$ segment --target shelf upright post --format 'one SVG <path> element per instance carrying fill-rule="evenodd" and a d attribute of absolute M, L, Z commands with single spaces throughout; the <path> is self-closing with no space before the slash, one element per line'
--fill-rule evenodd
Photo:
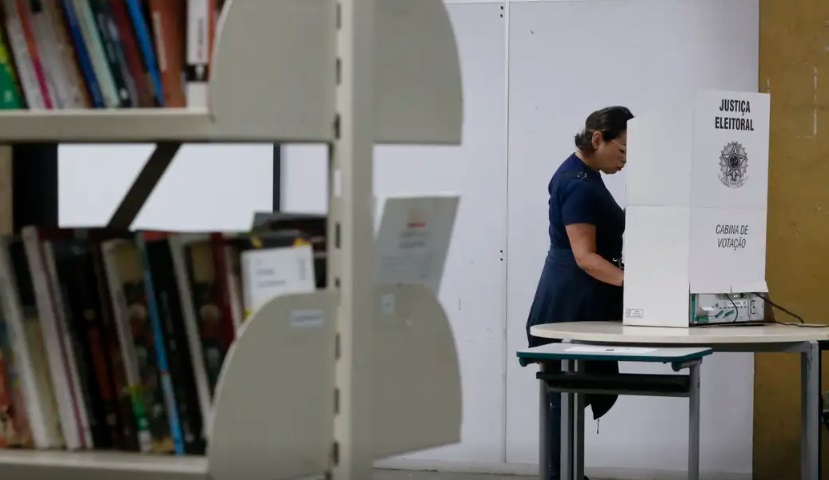
<path fill-rule="evenodd" d="M 373 81 L 375 0 L 337 0 L 337 70 L 335 134 L 329 160 L 329 253 L 329 285 L 339 291 L 339 303 L 337 313 L 337 359 L 335 369 L 335 391 L 333 395 L 335 414 L 331 478 L 335 480 L 365 480 L 370 478 L 373 459 L 371 415 L 371 389 L 370 366 L 373 336 L 372 327 L 374 311 L 373 212 L 373 151 L 375 138 Z"/>

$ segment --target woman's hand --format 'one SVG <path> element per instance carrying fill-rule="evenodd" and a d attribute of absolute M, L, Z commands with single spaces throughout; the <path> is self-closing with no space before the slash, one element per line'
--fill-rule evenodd
<path fill-rule="evenodd" d="M 621 287 L 624 281 L 624 271 L 596 253 L 596 230 L 594 224 L 571 224 L 565 227 L 576 262 L 580 268 L 591 276 L 602 282 Z"/>

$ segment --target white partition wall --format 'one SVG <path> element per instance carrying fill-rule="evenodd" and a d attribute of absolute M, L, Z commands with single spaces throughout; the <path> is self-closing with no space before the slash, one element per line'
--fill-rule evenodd
<path fill-rule="evenodd" d="M 464 92 L 464 144 L 460 147 L 383 146 L 376 149 L 375 174 L 375 194 L 379 204 L 390 194 L 456 192 L 462 194 L 439 298 L 451 321 L 461 362 L 464 417 L 461 444 L 395 459 L 383 464 L 414 467 L 444 465 L 448 462 L 463 465 L 498 464 L 503 462 L 505 425 L 504 408 L 505 351 L 504 347 L 506 218 L 506 25 L 503 2 L 455 4 L 448 6 L 460 52 Z M 289 211 L 326 211 L 326 197 L 323 179 L 326 174 L 326 149 L 319 146 L 291 146 L 284 148 L 282 207 Z"/>
<path fill-rule="evenodd" d="M 600 1 L 512 1 L 510 7 L 509 68 L 509 126 L 508 353 L 526 345 L 524 323 L 548 245 L 547 228 L 547 184 L 552 173 L 573 150 L 573 136 L 591 111 L 614 103 L 628 106 L 635 115 L 704 88 L 756 90 L 758 69 L 758 0 L 604 0 Z M 587 467 L 639 470 L 683 470 L 687 464 L 687 404 L 683 400 L 623 397 L 599 425 L 588 422 Z M 718 355 L 706 361 L 703 370 L 702 470 L 739 473 L 751 472 L 752 408 L 723 407 L 753 404 L 753 358 L 749 355 Z M 537 463 L 537 386 L 533 373 L 511 361 L 507 365 L 507 461 L 511 463 Z M 604 179 L 619 202 L 624 205 L 624 173 Z"/>

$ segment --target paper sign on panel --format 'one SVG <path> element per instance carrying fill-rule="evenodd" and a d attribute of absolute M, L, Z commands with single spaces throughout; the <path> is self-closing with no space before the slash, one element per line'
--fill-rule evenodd
<path fill-rule="evenodd" d="M 703 92 L 698 96 L 695 109 L 693 158 L 692 207 L 729 208 L 746 208 L 767 209 L 770 101 L 768 95 L 763 94 L 736 92 Z"/>
<path fill-rule="evenodd" d="M 766 211 L 759 209 L 735 209 L 693 208 L 691 214 L 690 247 L 691 251 L 690 272 L 690 293 L 750 293 L 741 286 L 754 284 L 765 279 Z"/>

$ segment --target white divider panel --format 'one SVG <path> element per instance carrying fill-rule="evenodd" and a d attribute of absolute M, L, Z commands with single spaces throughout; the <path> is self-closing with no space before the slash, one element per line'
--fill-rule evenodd
<path fill-rule="evenodd" d="M 412 285 L 377 286 L 374 326 L 372 373 L 372 401 L 375 459 L 384 457 L 459 442 L 461 438 L 462 398 L 459 361 L 452 330 L 445 312 L 432 292 L 424 287 Z"/>
<path fill-rule="evenodd" d="M 395 458 L 383 463 L 392 466 L 423 465 L 432 466 L 449 462 L 456 466 L 502 462 L 504 453 L 504 342 L 506 219 L 506 44 L 503 2 L 452 4 L 447 6 L 459 46 L 464 97 L 463 144 L 456 147 L 378 146 L 375 157 L 375 194 L 379 205 L 390 195 L 456 192 L 462 195 L 438 298 L 450 321 L 460 358 L 464 417 L 461 443 Z M 324 212 L 327 208 L 326 175 L 326 148 L 318 145 L 290 145 L 285 147 L 282 164 L 282 204 L 285 211 Z"/>
<path fill-rule="evenodd" d="M 392 466 L 423 465 L 430 466 L 448 462 L 458 467 L 472 464 L 502 462 L 504 452 L 504 368 L 506 267 L 503 254 L 506 249 L 506 41 L 503 2 L 448 5 L 460 52 L 464 97 L 464 117 L 463 142 L 459 147 L 380 146 L 376 152 L 375 193 L 380 204 L 385 197 L 397 194 L 426 194 L 440 192 L 457 192 L 461 197 L 438 298 L 450 321 L 460 355 L 464 414 L 461 444 L 409 454 Z"/>
<path fill-rule="evenodd" d="M 381 0 L 376 3 L 377 10 L 375 59 L 376 113 L 377 143 L 460 144 L 464 115 L 457 38 L 442 0 Z"/>
<path fill-rule="evenodd" d="M 325 473 L 329 464 L 333 438 L 335 327 L 336 292 L 322 292 L 275 297 L 246 321 L 225 360 L 216 390 L 213 412 L 213 428 L 209 435 L 208 470 L 213 480 L 235 480 L 241 476 L 248 480 L 283 480 Z"/>
<path fill-rule="evenodd" d="M 537 463 L 538 397 L 534 368 L 520 368 L 513 352 L 527 345 L 525 322 L 548 247 L 547 183 L 558 166 L 574 150 L 573 137 L 591 111 L 609 105 L 628 105 L 634 115 L 704 88 L 747 90 L 757 89 L 758 53 L 758 0 L 599 0 L 595 1 L 510 2 L 509 181 L 507 415 L 507 459 L 509 463 Z M 602 421 L 599 435 L 595 424 L 587 426 L 588 466 L 676 470 L 686 469 L 687 407 L 682 403 L 624 396 Z M 751 405 L 753 361 L 751 355 L 716 355 L 703 364 L 702 469 L 726 472 L 748 472 L 751 467 L 752 409 L 723 409 L 721 405 Z M 604 179 L 619 202 L 624 202 L 624 173 Z M 723 382 L 729 382 L 726 390 L 713 387 Z"/>
<path fill-rule="evenodd" d="M 335 56 L 336 13 L 330 0 L 227 0 L 218 27 L 218 41 L 214 54 L 208 93 L 211 113 L 215 119 L 217 131 L 230 135 L 247 134 L 253 129 L 264 135 L 268 132 L 279 132 L 282 139 L 317 141 L 332 137 L 335 99 Z"/>
<path fill-rule="evenodd" d="M 233 0 L 226 9 L 216 59 L 215 76 L 209 85 L 217 94 L 211 96 L 211 110 L 217 121 L 217 129 L 222 135 L 247 134 L 252 129 L 283 132 L 282 139 L 315 141 L 331 139 L 334 131 L 336 7 L 334 0 Z M 377 20 L 375 68 L 377 143 L 459 143 L 463 118 L 461 82 L 455 36 L 442 0 L 384 0 L 377 3 Z M 250 32 L 268 32 L 277 37 L 268 42 Z M 251 85 L 241 85 L 239 78 L 243 78 Z M 273 92 L 272 97 L 262 96 L 262 92 Z"/>

